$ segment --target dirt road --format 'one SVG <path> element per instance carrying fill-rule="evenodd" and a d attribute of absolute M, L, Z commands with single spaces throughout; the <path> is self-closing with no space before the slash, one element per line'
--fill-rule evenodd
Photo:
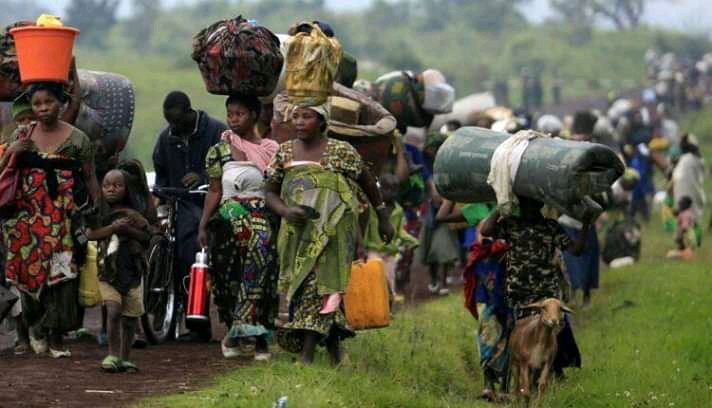
<path fill-rule="evenodd" d="M 12 339 L 0 324 L 0 400 L 0 407 L 97 407 L 126 406 L 135 401 L 156 395 L 185 392 L 208 385 L 215 376 L 251 363 L 250 360 L 227 360 L 222 357 L 219 344 L 216 340 L 210 343 L 197 343 L 185 341 L 171 342 L 132 351 L 132 358 L 141 370 L 137 374 L 108 374 L 100 371 L 99 364 L 106 354 L 106 348 L 99 346 L 93 338 L 66 341 L 73 356 L 68 359 L 54 360 L 47 356 L 37 356 L 30 352 L 21 356 L 14 355 L 11 348 Z M 428 279 L 427 271 L 420 265 L 413 269 L 411 288 L 407 293 L 408 301 L 411 305 L 428 297 L 427 286 Z M 98 308 L 86 310 L 85 324 L 90 333 L 97 335 L 100 327 L 100 314 Z M 214 329 L 214 339 L 221 338 L 225 331 L 220 326 Z"/>

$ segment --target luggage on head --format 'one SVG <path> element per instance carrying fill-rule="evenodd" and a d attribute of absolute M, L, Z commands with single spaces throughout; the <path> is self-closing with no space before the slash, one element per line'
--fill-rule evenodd
<path fill-rule="evenodd" d="M 443 74 L 436 70 L 428 69 L 421 74 L 424 85 L 423 109 L 430 114 L 446 114 L 452 111 L 455 99 L 455 91 L 453 87 L 447 83 Z"/>
<path fill-rule="evenodd" d="M 72 66 L 74 43 L 81 30 L 76 28 L 64 26 L 60 18 L 55 16 L 43 14 L 37 19 L 36 24 L 26 25 L 11 28 L 8 32 L 12 35 L 17 56 L 20 79 L 23 84 L 42 82 L 51 82 L 68 83 L 70 78 L 70 70 Z"/>
<path fill-rule="evenodd" d="M 372 85 L 372 95 L 373 99 L 382 104 L 397 120 L 399 129 L 403 132 L 406 127 L 428 127 L 433 118 L 433 114 L 426 112 L 422 107 L 425 95 L 425 88 L 423 82 L 418 80 L 414 73 L 407 71 L 394 71 L 378 78 Z"/>
<path fill-rule="evenodd" d="M 196 33 L 193 38 L 193 46 L 192 59 L 197 63 L 208 92 L 221 95 L 227 95 L 235 93 L 258 96 L 265 96 L 271 94 L 277 85 L 284 62 L 278 37 L 265 27 L 256 25 L 239 16 L 233 19 L 219 21 Z"/>
<path fill-rule="evenodd" d="M 295 34 L 286 39 L 285 46 L 287 51 L 286 72 L 285 82 L 290 105 L 296 105 L 308 104 L 313 105 L 320 105 L 326 102 L 332 88 L 342 56 L 341 45 L 338 40 L 325 34 L 318 23 L 301 22 L 297 25 Z"/>
<path fill-rule="evenodd" d="M 355 57 L 349 53 L 343 52 L 342 58 L 339 65 L 335 80 L 339 83 L 349 88 L 352 88 L 358 76 L 358 65 L 357 61 Z"/>
<path fill-rule="evenodd" d="M 624 165 L 613 150 L 601 144 L 540 137 L 530 140 L 522 155 L 512 183 L 513 192 L 517 195 L 539 200 L 574 218 L 580 218 L 584 211 L 591 209 L 591 197 L 607 192 L 612 184 L 623 174 Z M 510 135 L 476 127 L 464 127 L 459 129 L 442 144 L 434 161 L 434 183 L 440 194 L 447 199 L 458 202 L 487 202 L 496 200 L 494 191 L 487 181 L 490 170 L 490 164 L 495 151 Z"/>
<path fill-rule="evenodd" d="M 436 70 L 428 69 L 417 75 L 409 71 L 396 71 L 383 75 L 374 82 L 372 88 L 372 97 L 379 102 L 397 118 L 399 128 L 403 133 L 406 127 L 413 127 L 417 128 L 428 127 L 436 114 L 444 114 L 452 111 L 455 98 L 455 89 L 447 83 L 443 74 Z"/>

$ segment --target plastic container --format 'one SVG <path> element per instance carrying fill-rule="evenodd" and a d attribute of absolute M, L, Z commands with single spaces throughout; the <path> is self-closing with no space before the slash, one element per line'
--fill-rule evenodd
<path fill-rule="evenodd" d="M 189 326 L 193 323 L 204 323 L 209 322 L 209 293 L 207 288 L 208 260 L 207 250 L 203 249 L 196 254 L 196 262 L 191 266 L 190 279 L 190 285 L 188 293 L 188 302 L 186 310 L 186 321 Z"/>
<path fill-rule="evenodd" d="M 348 286 L 344 297 L 345 315 L 348 322 L 355 330 L 360 330 L 387 327 L 390 323 L 390 311 L 388 286 L 384 270 L 383 260 L 374 257 L 366 263 L 354 261 Z"/>
<path fill-rule="evenodd" d="M 71 27 L 46 27 L 29 26 L 15 28 L 10 31 L 14 39 L 18 58 L 21 82 L 25 83 L 42 82 L 58 82 L 67 83 L 72 59 L 74 42 L 80 31 Z"/>
<path fill-rule="evenodd" d="M 101 301 L 101 297 L 99 289 L 98 279 L 97 247 L 95 242 L 91 240 L 88 244 L 86 261 L 80 272 L 79 281 L 79 302 L 81 306 L 89 308 L 98 305 Z"/>

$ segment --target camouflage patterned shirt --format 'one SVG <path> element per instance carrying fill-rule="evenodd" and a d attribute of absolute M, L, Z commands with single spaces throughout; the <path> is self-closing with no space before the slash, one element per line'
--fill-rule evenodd
<path fill-rule="evenodd" d="M 572 241 L 556 221 L 550 219 L 530 220 L 513 217 L 508 217 L 498 221 L 494 237 L 505 240 L 510 246 L 507 255 L 507 270 L 505 284 L 505 294 L 508 305 L 513 308 L 524 306 L 544 298 L 553 297 L 560 298 L 561 265 L 558 261 L 559 254 L 556 249 L 564 250 L 568 248 Z"/>

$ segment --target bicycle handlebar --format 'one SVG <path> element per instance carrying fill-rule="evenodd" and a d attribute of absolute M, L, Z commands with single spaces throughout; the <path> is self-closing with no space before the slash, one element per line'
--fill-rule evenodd
<path fill-rule="evenodd" d="M 182 188 L 170 187 L 161 187 L 153 186 L 152 193 L 160 198 L 167 199 L 175 198 L 179 198 L 184 196 L 193 195 L 207 194 L 208 185 L 202 185 L 195 189 Z"/>

